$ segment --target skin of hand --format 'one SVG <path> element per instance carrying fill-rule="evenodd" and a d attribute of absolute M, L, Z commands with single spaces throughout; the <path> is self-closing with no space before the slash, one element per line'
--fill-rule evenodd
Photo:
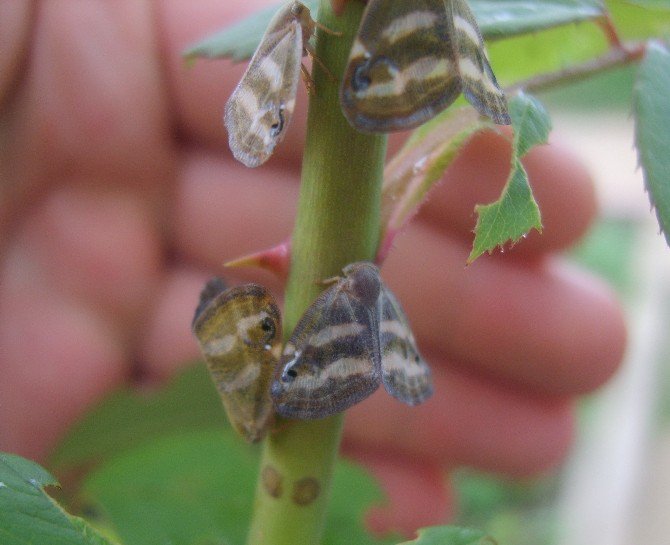
<path fill-rule="evenodd" d="M 191 42 L 269 3 L 259 0 L 73 2 L 53 0 L 42 2 L 0 2 L 0 449 L 42 459 L 72 422 L 110 390 L 129 381 L 159 382 L 199 355 L 189 327 L 200 288 L 211 274 L 223 274 L 233 282 L 256 279 L 281 293 L 278 281 L 260 271 L 221 270 L 224 261 L 276 244 L 290 235 L 294 219 L 307 98 L 302 88 L 289 134 L 267 165 L 249 170 L 232 159 L 221 120 L 223 106 L 245 66 L 203 62 L 186 71 L 179 52 Z M 621 359 L 626 337 L 621 309 L 609 288 L 556 256 L 584 233 L 595 214 L 595 197 L 589 177 L 572 154 L 556 141 L 532 151 L 524 161 L 545 222 L 543 235 L 533 233 L 511 251 L 482 258 L 465 268 L 475 218 L 472 207 L 498 197 L 507 175 L 510 150 L 507 138 L 490 132 L 472 138 L 412 225 L 399 237 L 382 273 L 406 309 L 423 354 L 434 370 L 435 395 L 425 405 L 411 410 L 380 391 L 349 412 L 343 450 L 371 467 L 390 496 L 389 506 L 369 513 L 371 527 L 409 532 L 420 526 L 444 522 L 454 510 L 448 484 L 449 469 L 463 464 L 515 476 L 538 474 L 560 464 L 571 444 L 574 397 L 597 388 L 615 371 Z"/>

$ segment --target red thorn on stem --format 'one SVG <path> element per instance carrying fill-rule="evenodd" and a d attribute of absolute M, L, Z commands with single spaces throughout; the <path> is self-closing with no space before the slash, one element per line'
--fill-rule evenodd
<path fill-rule="evenodd" d="M 244 256 L 225 263 L 224 267 L 258 267 L 269 271 L 273 273 L 285 282 L 287 278 L 290 264 L 291 254 L 291 249 L 290 240 L 287 240 L 274 247 Z"/>

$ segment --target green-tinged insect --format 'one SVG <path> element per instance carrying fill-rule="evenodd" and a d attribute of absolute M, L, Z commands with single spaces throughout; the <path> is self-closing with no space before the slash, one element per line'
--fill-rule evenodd
<path fill-rule="evenodd" d="M 487 58 L 485 46 L 476 21 L 465 0 L 369 0 L 356 39 L 352 48 L 340 90 L 340 101 L 344 114 L 354 128 L 364 132 L 389 132 L 413 128 L 427 121 L 454 102 L 461 92 L 480 113 L 489 117 L 497 124 L 511 124 L 504 94 L 497 82 Z"/>
<path fill-rule="evenodd" d="M 415 405 L 427 399 L 432 392 L 429 368 L 420 356 L 407 320 L 398 302 L 382 281 L 377 268 L 372 263 L 360 262 L 348 265 L 343 271 L 343 276 L 315 300 L 302 317 L 284 348 L 271 390 L 277 412 L 283 416 L 305 419 L 320 418 L 340 412 L 364 399 L 376 390 L 381 382 L 391 395 L 408 404 Z"/>
<path fill-rule="evenodd" d="M 219 393 L 231 424 L 248 441 L 255 442 L 263 438 L 272 422 L 273 408 L 270 396 L 270 384 L 280 356 L 282 335 L 280 311 L 274 299 L 264 287 L 254 284 L 247 284 L 226 289 L 218 278 L 205 285 L 192 325 L 211 375 Z"/>
<path fill-rule="evenodd" d="M 280 8 L 271 21 L 241 80 L 225 105 L 224 122 L 229 134 L 229 145 L 234 157 L 248 167 L 255 167 L 265 162 L 271 155 L 277 144 L 283 139 L 292 116 L 301 72 L 308 82 L 312 82 L 301 61 L 306 52 L 311 52 L 309 41 L 317 25 L 310 15 L 309 9 L 299 1 L 293 1 Z"/>

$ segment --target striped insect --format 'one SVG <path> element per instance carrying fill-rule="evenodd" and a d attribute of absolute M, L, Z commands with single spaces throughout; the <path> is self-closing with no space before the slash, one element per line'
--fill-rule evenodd
<path fill-rule="evenodd" d="M 229 419 L 234 429 L 250 442 L 256 442 L 264 437 L 272 421 L 274 411 L 269 393 L 271 381 L 280 356 L 282 335 L 280 311 L 272 296 L 264 287 L 254 284 L 248 284 L 227 289 L 219 279 L 214 279 L 205 286 L 193 322 L 192 327 Z"/>
<path fill-rule="evenodd" d="M 398 302 L 382 281 L 377 268 L 372 263 L 361 262 L 348 265 L 343 271 L 343 276 L 317 298 L 301 318 L 285 347 L 276 373 L 271 392 L 277 412 L 283 416 L 305 419 L 320 418 L 340 412 L 369 396 L 382 384 L 391 395 L 408 404 L 415 405 L 427 399 L 432 392 L 429 368 L 420 356 L 406 318 Z"/>
<path fill-rule="evenodd" d="M 429 120 L 454 102 L 460 93 L 483 115 L 490 117 L 495 123 L 507 125 L 511 123 L 504 94 L 497 82 L 488 60 L 483 40 L 476 21 L 465 0 L 369 0 L 357 36 L 351 51 L 340 90 L 340 101 L 345 116 L 353 127 L 364 132 L 389 132 L 413 128 Z"/>
<path fill-rule="evenodd" d="M 294 111 L 297 89 L 301 73 L 309 89 L 313 89 L 312 80 L 302 63 L 303 54 L 313 53 L 309 41 L 318 25 L 311 17 L 309 9 L 299 1 L 292 1 L 280 8 L 270 22 L 242 78 L 226 104 L 224 112 L 224 123 L 229 134 L 229 145 L 234 157 L 248 167 L 257 167 L 267 160 L 284 137 Z"/>

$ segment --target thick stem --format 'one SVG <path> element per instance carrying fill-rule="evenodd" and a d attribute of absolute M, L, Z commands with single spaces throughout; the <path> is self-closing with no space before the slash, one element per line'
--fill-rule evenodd
<path fill-rule="evenodd" d="M 312 74 L 317 90 L 310 98 L 307 132 L 297 218 L 292 241 L 292 263 L 287 286 L 284 319 L 285 333 L 289 334 L 304 311 L 323 288 L 319 281 L 338 274 L 346 264 L 360 260 L 372 260 L 378 243 L 381 190 L 386 138 L 382 136 L 366 136 L 353 130 L 342 115 L 338 98 L 338 87 L 363 8 L 361 2 L 348 2 L 341 17 L 334 17 L 329 0 L 321 0 L 319 21 L 328 28 L 343 32 L 342 36 L 332 36 L 321 31 L 317 33 L 316 54 L 332 74 L 328 74 L 314 62 Z M 264 445 L 254 511 L 248 541 L 248 545 L 315 545 L 320 542 L 329 496 L 333 468 L 338 452 L 343 418 L 339 415 L 327 419 L 310 421 L 282 421 L 277 432 L 270 435 Z"/>

